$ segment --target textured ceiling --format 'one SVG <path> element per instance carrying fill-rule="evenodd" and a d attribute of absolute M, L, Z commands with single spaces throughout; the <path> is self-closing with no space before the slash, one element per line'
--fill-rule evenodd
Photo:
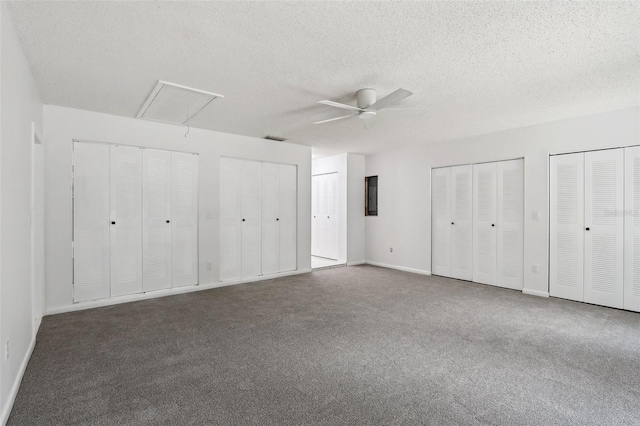
<path fill-rule="evenodd" d="M 192 126 L 257 137 L 272 135 L 314 147 L 316 156 L 342 152 L 369 153 L 402 143 L 428 143 L 631 106 L 640 104 L 640 2 L 159 2 L 44 2 L 10 2 L 9 6 L 44 103 L 134 117 L 157 80 L 165 80 L 225 95 L 192 122 Z M 422 116 L 379 115 L 374 128 L 366 129 L 358 118 L 317 125 L 310 122 L 340 116 L 343 111 L 316 103 L 320 98 L 355 104 L 355 90 L 367 87 L 376 88 L 379 98 L 402 86 L 416 93 L 397 107 L 427 108 Z"/>

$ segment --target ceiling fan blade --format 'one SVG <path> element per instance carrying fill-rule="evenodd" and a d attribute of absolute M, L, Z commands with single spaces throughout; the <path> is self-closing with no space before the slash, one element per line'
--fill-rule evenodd
<path fill-rule="evenodd" d="M 330 106 L 336 107 L 349 110 L 358 111 L 363 111 L 363 109 L 353 106 L 336 102 L 328 100 L 321 100 L 317 102 L 323 104 Z"/>
<path fill-rule="evenodd" d="M 318 122 L 313 122 L 313 124 L 320 124 L 335 121 L 347 118 L 353 117 L 355 115 L 353 114 L 350 115 L 342 116 L 325 120 L 317 121 Z"/>
<path fill-rule="evenodd" d="M 385 114 L 389 113 L 397 115 L 415 116 L 422 115 L 429 109 L 427 108 L 395 108 L 391 109 L 385 109 L 377 111 L 386 113 Z"/>
<path fill-rule="evenodd" d="M 378 111 L 386 108 L 393 105 L 398 102 L 414 94 L 413 92 L 401 88 L 384 97 L 368 107 L 366 110 L 369 111 Z"/>

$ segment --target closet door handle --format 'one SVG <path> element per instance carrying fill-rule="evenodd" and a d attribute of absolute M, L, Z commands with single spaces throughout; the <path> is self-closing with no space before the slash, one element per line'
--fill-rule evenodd
<path fill-rule="evenodd" d="M 279 218 L 276 218 L 276 221 L 279 221 Z"/>
<path fill-rule="evenodd" d="M 495 227 L 495 224 L 490 225 L 493 227 Z"/>
<path fill-rule="evenodd" d="M 166 220 L 166 223 L 170 223 L 170 220 Z"/>
<path fill-rule="evenodd" d="M 454 225 L 454 222 L 451 222 L 451 225 Z"/>
<path fill-rule="evenodd" d="M 112 221 L 111 224 L 114 225 L 117 223 L 114 221 Z"/>
<path fill-rule="evenodd" d="M 242 221 L 245 222 L 245 219 L 243 217 Z"/>
<path fill-rule="evenodd" d="M 588 227 L 585 228 L 587 232 L 588 231 L 591 229 Z"/>

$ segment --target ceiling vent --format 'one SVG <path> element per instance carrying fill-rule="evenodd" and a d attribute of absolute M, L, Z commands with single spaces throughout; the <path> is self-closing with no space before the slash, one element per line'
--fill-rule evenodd
<path fill-rule="evenodd" d="M 217 98 L 223 98 L 224 96 L 172 83 L 161 81 L 158 82 L 139 111 L 137 118 L 173 124 L 185 124 Z"/>
<path fill-rule="evenodd" d="M 281 142 L 283 142 L 287 139 L 278 137 L 267 135 L 269 136 L 265 136 L 264 139 L 269 140 Z"/>

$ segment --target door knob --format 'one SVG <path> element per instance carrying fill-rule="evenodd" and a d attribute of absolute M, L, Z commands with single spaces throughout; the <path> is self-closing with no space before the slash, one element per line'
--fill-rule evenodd
<path fill-rule="evenodd" d="M 276 221 L 279 221 L 279 218 L 276 218 Z"/>
<path fill-rule="evenodd" d="M 490 225 L 493 227 L 495 227 L 495 224 Z"/>
<path fill-rule="evenodd" d="M 243 217 L 242 221 L 244 222 L 245 220 Z"/>
<path fill-rule="evenodd" d="M 451 222 L 451 225 L 454 225 L 454 222 Z"/>
<path fill-rule="evenodd" d="M 586 227 L 586 231 L 589 231 L 591 229 L 588 227 Z"/>
<path fill-rule="evenodd" d="M 170 223 L 170 220 L 166 220 L 166 223 Z"/>
<path fill-rule="evenodd" d="M 112 221 L 111 224 L 114 225 L 117 223 L 114 221 Z"/>
<path fill-rule="evenodd" d="M 330 218 L 330 216 L 327 216 L 327 218 Z"/>

